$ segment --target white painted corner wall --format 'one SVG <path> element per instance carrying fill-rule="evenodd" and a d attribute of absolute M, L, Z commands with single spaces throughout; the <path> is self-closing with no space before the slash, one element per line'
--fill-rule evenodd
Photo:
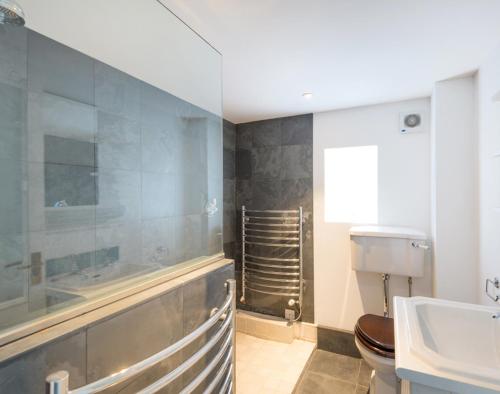
<path fill-rule="evenodd" d="M 432 240 L 433 252 L 428 258 L 425 277 L 414 281 L 414 294 L 432 296 L 456 301 L 496 305 L 484 292 L 485 279 L 500 276 L 500 125 L 500 46 L 481 66 L 477 73 L 437 82 L 431 99 L 421 99 L 314 114 L 314 141 L 315 301 L 316 324 L 323 326 L 352 331 L 357 319 L 365 313 L 382 314 L 382 288 L 380 275 L 352 271 L 350 264 L 349 224 L 324 222 L 324 149 L 350 146 L 379 145 L 379 224 L 410 226 L 427 232 Z M 425 120 L 428 132 L 414 135 L 399 135 L 398 130 L 399 112 L 422 111 L 431 117 Z M 408 295 L 406 278 L 391 277 L 391 295 Z"/>
<path fill-rule="evenodd" d="M 432 228 L 433 250 L 433 292 L 435 297 L 462 302 L 476 303 L 478 299 L 478 244 L 479 240 L 478 229 L 478 175 L 477 154 L 476 79 L 474 75 L 436 82 L 432 98 L 431 154 L 432 158 Z"/>
<path fill-rule="evenodd" d="M 484 286 L 486 278 L 500 277 L 500 46 L 481 66 L 477 75 L 478 122 L 479 136 L 479 206 L 480 210 L 479 231 L 479 302 L 488 305 L 497 305 L 487 297 L 484 291 Z"/>
<path fill-rule="evenodd" d="M 350 243 L 348 231 L 351 225 L 343 223 L 327 223 L 324 219 L 324 148 L 370 145 L 377 145 L 379 149 L 379 224 L 409 226 L 431 234 L 430 163 L 430 115 L 431 103 L 429 98 L 424 98 L 393 103 L 319 113 L 314 114 L 314 218 L 315 320 L 318 325 L 352 331 L 358 318 L 365 313 L 383 314 L 383 289 L 380 274 L 353 272 L 350 265 Z M 424 121 L 426 132 L 403 135 L 399 134 L 399 113 L 416 111 L 426 114 Z M 432 291 L 430 254 L 429 254 L 424 278 L 414 278 L 414 295 L 431 295 Z M 393 276 L 390 283 L 391 296 L 408 294 L 407 278 Z"/>

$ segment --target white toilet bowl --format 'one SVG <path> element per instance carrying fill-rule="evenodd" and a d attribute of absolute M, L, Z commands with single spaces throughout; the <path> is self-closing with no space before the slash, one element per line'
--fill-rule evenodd
<path fill-rule="evenodd" d="M 362 357 L 368 365 L 373 368 L 370 384 L 370 394 L 398 394 L 398 381 L 395 371 L 394 325 L 393 319 L 375 315 L 368 314 L 359 318 L 355 328 L 355 343 Z"/>
<path fill-rule="evenodd" d="M 395 360 L 377 355 L 367 348 L 356 338 L 355 343 L 362 357 L 369 366 L 373 368 L 373 370 L 370 382 L 370 394 L 395 394 L 398 392 L 397 387 L 397 377 L 395 371 Z"/>

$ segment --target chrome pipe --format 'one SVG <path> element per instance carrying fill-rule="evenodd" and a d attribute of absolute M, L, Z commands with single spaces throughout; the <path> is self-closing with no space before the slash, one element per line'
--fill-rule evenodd
<path fill-rule="evenodd" d="M 297 213 L 297 210 L 247 210 L 247 212 L 256 213 Z"/>
<path fill-rule="evenodd" d="M 384 308 L 383 313 L 384 317 L 389 317 L 390 312 L 389 309 L 389 286 L 390 274 L 382 274 L 383 285 L 384 291 Z"/>
<path fill-rule="evenodd" d="M 247 290 L 250 290 L 259 293 L 270 295 L 282 296 L 291 297 L 299 297 L 300 294 L 298 293 L 294 293 L 278 292 L 274 292 L 256 289 L 251 287 L 247 287 Z"/>
<path fill-rule="evenodd" d="M 209 394 L 213 392 L 222 379 L 222 378 L 227 372 L 231 370 L 231 366 L 232 354 L 228 353 L 224 359 L 221 366 L 217 372 L 216 376 L 214 378 L 209 384 L 207 388 L 203 392 L 203 394 Z M 217 364 L 220 359 L 217 359 L 217 362 L 214 364 Z M 212 362 L 216 360 L 215 357 Z M 210 371 L 215 368 L 211 368 Z M 206 368 L 206 370 L 210 368 Z M 185 391 L 181 392 L 182 393 Z"/>
<path fill-rule="evenodd" d="M 275 285 L 256 283 L 254 282 L 253 284 L 261 287 L 270 288 L 280 289 L 287 290 L 299 290 L 299 286 L 285 286 Z"/>
<path fill-rule="evenodd" d="M 66 371 L 59 371 L 49 375 L 46 379 L 47 385 L 48 393 L 53 394 L 69 394 L 69 373 Z"/>
<path fill-rule="evenodd" d="M 303 213 L 303 208 L 299 207 L 300 226 L 299 229 L 299 258 L 300 274 L 299 281 L 300 279 L 299 285 L 300 289 L 299 290 L 299 300 L 298 304 L 300 309 L 299 310 L 299 314 L 295 320 L 296 321 L 300 319 L 302 315 L 303 307 L 303 293 L 304 289 L 303 272 L 303 226 L 304 222 Z"/>
<path fill-rule="evenodd" d="M 261 273 L 266 274 L 276 275 L 291 276 L 300 276 L 300 273 L 292 272 L 288 272 L 270 271 L 257 269 L 253 268 L 248 268 L 247 266 L 246 271 L 251 272 Z"/>
<path fill-rule="evenodd" d="M 280 258 L 270 257 L 258 256 L 247 254 L 247 256 L 252 258 L 273 261 L 293 262 L 300 262 L 300 259 L 294 258 Z"/>
<path fill-rule="evenodd" d="M 206 356 L 216 343 L 221 339 L 232 322 L 232 316 L 235 312 L 231 311 L 226 321 L 222 325 L 215 335 L 199 350 L 192 356 L 175 369 L 145 388 L 138 392 L 138 394 L 152 394 L 157 392 L 161 389 L 165 387 L 184 373 L 193 366 L 205 356 Z M 228 335 L 223 345 L 229 344 L 229 340 L 232 338 Z"/>
<path fill-rule="evenodd" d="M 246 253 L 245 252 L 245 235 L 246 237 L 245 230 L 245 207 L 243 204 L 242 209 L 242 215 L 241 219 L 242 223 L 241 225 L 242 239 L 242 246 L 241 244 L 242 250 L 242 295 L 240 301 L 240 302 L 245 303 L 245 290 L 246 286 L 245 277 L 245 268 L 246 270 L 245 257 Z"/>
<path fill-rule="evenodd" d="M 260 242 L 244 241 L 244 243 L 251 245 L 265 246 L 278 247 L 299 248 L 299 244 L 282 244 L 266 243 Z"/>
<path fill-rule="evenodd" d="M 300 217 L 292 216 L 278 216 L 274 217 L 266 216 L 245 216 L 249 219 L 268 220 L 298 220 L 299 218 Z"/>
<path fill-rule="evenodd" d="M 253 229 L 248 228 L 245 230 L 253 232 L 265 233 L 280 234 L 299 234 L 299 231 L 297 230 L 271 230 Z"/>
<path fill-rule="evenodd" d="M 223 383 L 220 391 L 221 393 L 225 393 L 229 392 L 228 388 L 230 387 L 232 373 L 234 368 L 232 363 L 229 368 L 229 370 Z"/>
<path fill-rule="evenodd" d="M 268 281 L 276 282 L 295 283 L 300 283 L 300 279 L 294 279 L 274 278 L 269 278 L 263 277 L 250 272 L 245 275 L 250 275 L 254 278 L 261 280 Z"/>
<path fill-rule="evenodd" d="M 289 266 L 275 265 L 259 263 L 254 262 L 250 261 L 247 260 L 246 264 L 251 264 L 253 265 L 271 268 L 291 269 L 299 269 L 300 267 L 299 265 Z"/>
<path fill-rule="evenodd" d="M 236 296 L 236 281 L 233 279 L 231 279 L 226 282 L 228 285 L 228 293 L 231 294 L 231 298 L 232 322 L 232 354 L 231 377 L 231 392 L 234 394 L 236 393 L 236 345 L 237 347 L 236 340 L 236 313 L 237 309 Z"/>
<path fill-rule="evenodd" d="M 179 394 L 188 394 L 193 392 L 208 376 L 215 368 L 222 358 L 228 349 L 231 350 L 230 341 L 231 337 L 229 336 L 225 341 L 216 355 L 210 362 L 207 367 L 205 367 L 201 373 L 196 376 Z M 228 352 L 225 359 L 223 363 L 223 369 L 227 364 L 231 358 L 231 353 Z M 215 382 L 214 387 L 215 385 L 219 382 Z"/>
<path fill-rule="evenodd" d="M 293 241 L 297 241 L 300 239 L 297 237 L 274 237 L 255 235 L 247 234 L 246 237 L 249 238 L 256 238 L 270 240 L 278 240 Z"/>
<path fill-rule="evenodd" d="M 270 223 L 244 223 L 244 225 L 262 226 L 265 227 L 299 227 L 299 224 L 292 224 L 286 223 L 282 224 Z"/>

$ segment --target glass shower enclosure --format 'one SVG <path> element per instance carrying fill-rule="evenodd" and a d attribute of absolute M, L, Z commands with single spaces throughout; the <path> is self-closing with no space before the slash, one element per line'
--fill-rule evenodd
<path fill-rule="evenodd" d="M 26 27 L 0 25 L 0 345 L 14 338 L 11 331 L 49 316 L 87 305 L 101 298 L 143 282 L 167 275 L 222 255 L 222 127 L 221 113 L 207 105 L 196 105 L 165 89 L 165 75 L 155 78 L 155 73 L 169 75 L 168 63 L 158 67 L 146 67 L 151 73 L 134 76 L 120 69 L 122 64 L 111 65 Z M 188 54 L 198 45 L 204 47 L 220 67 L 220 55 L 189 30 L 189 40 L 184 47 Z M 188 30 L 179 20 L 155 2 L 149 2 L 164 17 L 163 22 L 175 24 L 174 28 Z M 202 74 L 203 63 L 192 64 L 193 53 L 184 59 L 191 69 L 185 72 Z M 213 102 L 221 102 L 221 89 L 207 92 Z M 220 72 L 212 74 L 212 86 L 220 85 Z M 143 60 L 149 66 L 157 60 L 151 57 Z"/>

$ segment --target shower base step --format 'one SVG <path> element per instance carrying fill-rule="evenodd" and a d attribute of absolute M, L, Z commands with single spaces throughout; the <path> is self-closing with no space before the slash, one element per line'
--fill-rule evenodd
<path fill-rule="evenodd" d="M 299 339 L 317 343 L 317 327 L 313 324 L 298 322 L 290 323 L 282 318 L 241 310 L 237 310 L 236 325 L 237 331 L 260 338 L 286 343 L 292 343 L 294 339 Z"/>

